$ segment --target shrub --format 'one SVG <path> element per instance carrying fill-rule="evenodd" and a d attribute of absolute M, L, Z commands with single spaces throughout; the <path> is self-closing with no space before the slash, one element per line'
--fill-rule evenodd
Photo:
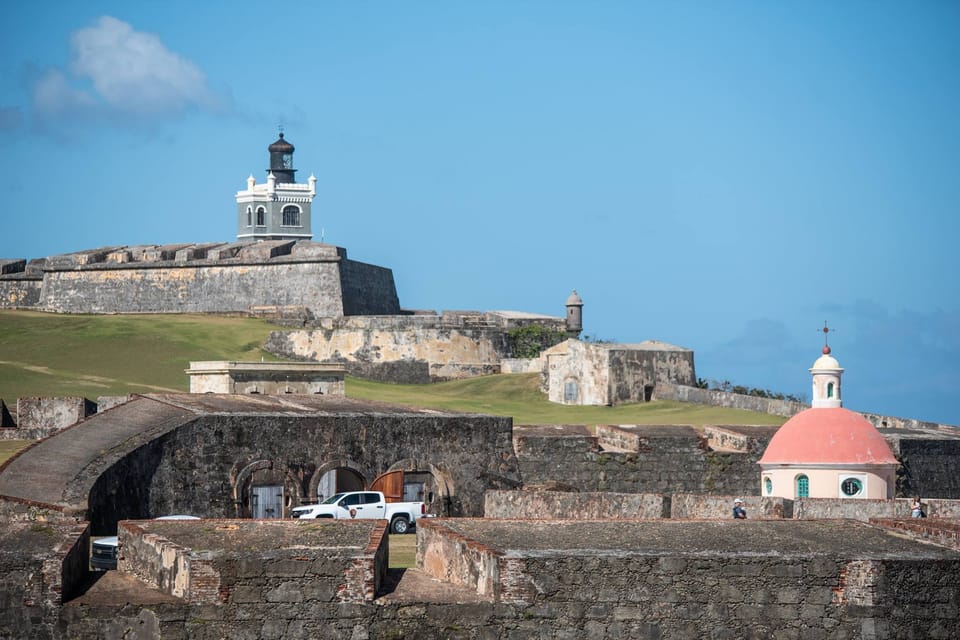
<path fill-rule="evenodd" d="M 528 324 L 511 329 L 508 333 L 510 352 L 514 358 L 534 358 L 539 356 L 540 352 L 563 341 L 566 337 L 565 332 L 553 329 L 537 324 Z"/>

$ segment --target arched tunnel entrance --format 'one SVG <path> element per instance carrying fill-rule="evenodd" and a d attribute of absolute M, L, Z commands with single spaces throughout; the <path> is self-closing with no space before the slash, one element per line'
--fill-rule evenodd
<path fill-rule="evenodd" d="M 320 502 L 338 493 L 367 490 L 382 490 L 390 501 L 424 501 L 426 512 L 440 516 L 460 515 L 451 475 L 442 467 L 425 461 L 407 458 L 393 463 L 386 472 L 375 477 L 373 472 L 348 459 L 329 460 L 315 467 L 289 466 L 274 460 L 260 460 L 248 463 L 235 473 L 232 483 L 236 510 L 235 517 L 268 518 L 288 518 L 292 507 Z M 383 484 L 389 479 L 390 485 Z"/>

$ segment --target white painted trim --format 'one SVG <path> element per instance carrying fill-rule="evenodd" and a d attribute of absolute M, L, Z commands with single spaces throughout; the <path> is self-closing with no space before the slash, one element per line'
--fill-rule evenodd
<path fill-rule="evenodd" d="M 308 238 L 306 239 L 312 238 L 313 234 L 306 234 L 269 232 L 255 232 L 257 233 L 238 234 L 236 238 L 255 237 L 262 237 L 276 235 L 281 235 L 287 237 Z"/>

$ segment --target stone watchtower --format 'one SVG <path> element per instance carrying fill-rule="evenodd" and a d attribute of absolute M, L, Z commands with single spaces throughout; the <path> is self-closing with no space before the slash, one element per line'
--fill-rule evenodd
<path fill-rule="evenodd" d="M 311 221 L 311 204 L 316 192 L 316 178 L 311 174 L 307 184 L 296 183 L 293 162 L 294 146 L 284 139 L 284 135 L 281 131 L 278 139 L 268 147 L 270 162 L 266 183 L 259 185 L 251 174 L 247 180 L 247 189 L 236 193 L 238 224 L 237 240 L 243 242 L 266 240 L 312 240 Z"/>
<path fill-rule="evenodd" d="M 566 329 L 568 337 L 574 338 L 578 337 L 582 330 L 582 313 L 583 301 L 574 289 L 566 301 Z"/>

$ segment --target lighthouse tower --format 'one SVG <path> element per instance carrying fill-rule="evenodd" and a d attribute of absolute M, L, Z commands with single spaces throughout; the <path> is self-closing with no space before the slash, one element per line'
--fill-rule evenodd
<path fill-rule="evenodd" d="M 270 240 L 312 240 L 311 221 L 311 205 L 316 192 L 316 179 L 312 174 L 305 185 L 295 182 L 295 169 L 293 163 L 294 146 L 285 139 L 282 130 L 278 139 L 268 146 L 270 162 L 265 183 L 258 184 L 251 174 L 247 180 L 247 189 L 236 193 L 238 224 L 237 240 L 243 242 Z"/>

